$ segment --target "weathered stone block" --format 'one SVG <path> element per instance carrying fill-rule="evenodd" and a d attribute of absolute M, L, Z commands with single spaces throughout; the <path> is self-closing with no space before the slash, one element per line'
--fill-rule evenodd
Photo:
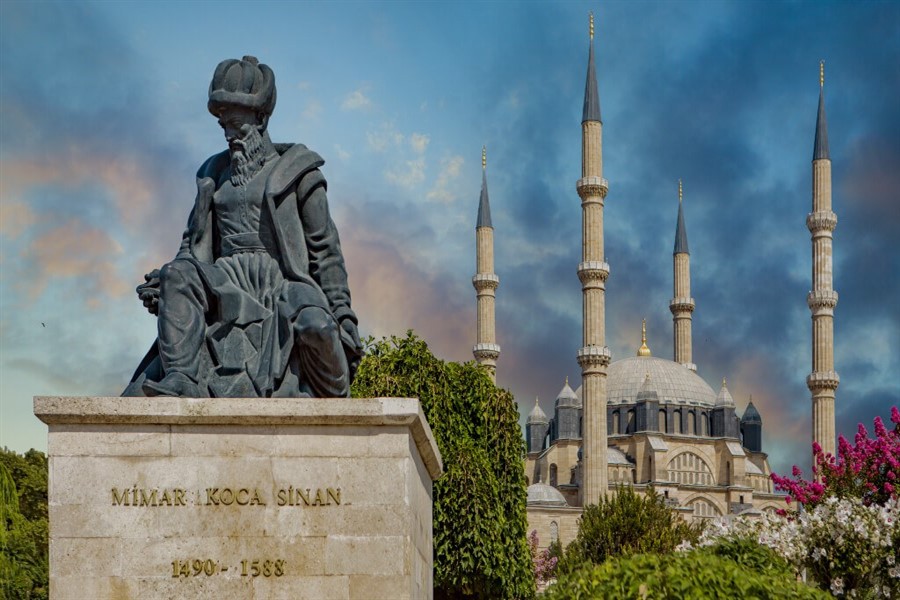
<path fill-rule="evenodd" d="M 52 598 L 167 598 L 172 597 L 299 598 L 420 598 L 432 596 L 432 482 L 442 471 L 439 452 L 416 399 L 213 399 L 157 398 L 35 398 L 35 414 L 49 425 L 50 471 L 50 580 Z"/>

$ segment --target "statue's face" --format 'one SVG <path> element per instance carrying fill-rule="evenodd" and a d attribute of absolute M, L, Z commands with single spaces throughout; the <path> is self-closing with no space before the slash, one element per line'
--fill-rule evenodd
<path fill-rule="evenodd" d="M 249 108 L 238 106 L 230 106 L 225 108 L 220 112 L 218 121 L 224 132 L 225 138 L 229 145 L 229 149 L 233 151 L 240 149 L 235 143 L 238 140 L 243 140 L 249 133 L 251 128 L 259 128 L 261 124 L 258 113 Z"/>

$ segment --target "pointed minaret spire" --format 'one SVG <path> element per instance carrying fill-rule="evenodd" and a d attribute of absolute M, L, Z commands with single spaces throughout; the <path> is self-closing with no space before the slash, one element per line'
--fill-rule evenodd
<path fill-rule="evenodd" d="M 692 361 L 692 316 L 695 306 L 694 300 L 691 296 L 690 267 L 690 260 L 683 208 L 683 188 L 681 178 L 678 182 L 678 192 L 679 204 L 673 258 L 674 268 L 673 297 L 670 303 L 670 310 L 673 315 L 674 341 L 674 361 L 694 371 L 698 369 Z"/>
<path fill-rule="evenodd" d="M 583 109 L 583 122 L 590 121 L 601 122 L 600 106 L 595 68 L 593 45 L 594 29 L 594 22 L 593 13 L 590 13 L 590 34 L 589 57 Z"/>
<path fill-rule="evenodd" d="M 490 209 L 488 189 L 486 178 L 486 147 L 482 147 L 482 161 L 483 175 L 481 192 L 479 204 L 477 222 L 476 227 L 487 227 L 492 228 L 491 214 Z"/>
<path fill-rule="evenodd" d="M 818 442 L 825 453 L 836 454 L 834 406 L 836 390 L 840 380 L 834 364 L 834 337 L 833 332 L 834 310 L 838 301 L 838 295 L 833 288 L 833 233 L 837 224 L 837 216 L 832 209 L 832 192 L 831 161 L 829 156 L 824 101 L 824 61 L 820 61 L 820 89 L 812 169 L 813 190 L 812 195 L 812 209 L 807 218 L 807 226 L 812 236 L 812 288 L 807 297 L 807 302 L 812 314 L 812 371 L 807 378 L 807 384 L 812 396 L 812 434 L 814 442 Z"/>
<path fill-rule="evenodd" d="M 593 51 L 593 18 L 591 14 L 591 33 L 582 125 L 582 172 L 576 186 L 581 201 L 582 213 L 582 260 L 577 270 L 583 293 L 583 344 L 577 353 L 577 360 L 582 370 L 583 442 L 583 472 L 581 499 L 583 505 L 597 504 L 608 491 L 607 440 L 607 368 L 611 359 L 611 353 L 605 343 L 605 289 L 609 268 L 604 256 L 603 223 L 603 209 L 609 183 L 603 177 L 602 144 L 602 125 Z"/>
<path fill-rule="evenodd" d="M 494 252 L 493 235 L 486 177 L 486 147 L 482 147 L 482 166 L 483 170 L 482 185 L 476 225 L 476 275 L 472 278 L 477 295 L 477 340 L 473 350 L 473 354 L 478 363 L 486 366 L 492 379 L 496 381 L 496 363 L 500 353 L 500 346 L 496 343 L 495 320 L 495 298 L 496 290 L 499 285 L 499 279 L 494 272 Z"/>
<path fill-rule="evenodd" d="M 829 151 L 827 129 L 824 100 L 824 59 L 820 63 L 820 91 L 814 145 L 814 153 L 813 160 L 825 159 L 829 159 Z"/>

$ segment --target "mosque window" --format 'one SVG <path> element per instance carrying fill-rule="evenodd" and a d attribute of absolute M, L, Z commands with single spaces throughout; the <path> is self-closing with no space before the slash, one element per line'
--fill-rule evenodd
<path fill-rule="evenodd" d="M 634 433 L 635 427 L 635 409 L 630 409 L 627 413 L 627 420 L 626 433 L 630 434 Z"/>
<path fill-rule="evenodd" d="M 559 541 L 559 527 L 557 521 L 551 521 L 550 528 L 550 542 L 555 543 Z"/>
<path fill-rule="evenodd" d="M 688 506 L 693 508 L 693 514 L 694 520 L 699 520 L 712 518 L 721 516 L 721 513 L 717 507 L 709 500 L 702 498 L 697 498 L 689 503 Z"/>
<path fill-rule="evenodd" d="M 690 435 L 696 435 L 696 422 L 695 418 L 696 416 L 694 411 L 688 411 L 688 429 L 687 433 Z"/>
<path fill-rule="evenodd" d="M 681 410 L 676 410 L 674 413 L 674 433 L 683 433 L 682 424 L 682 417 Z"/>
<path fill-rule="evenodd" d="M 611 423 L 612 427 L 612 435 L 616 435 L 620 433 L 619 411 L 613 411 Z"/>
<path fill-rule="evenodd" d="M 557 465 L 554 463 L 550 465 L 549 474 L 550 481 L 550 485 L 557 488 L 558 483 L 557 479 L 558 475 L 558 470 Z"/>
<path fill-rule="evenodd" d="M 668 433 L 667 425 L 666 412 L 664 409 L 659 409 L 659 422 L 658 431 L 664 433 Z"/>
<path fill-rule="evenodd" d="M 670 461 L 667 467 L 668 479 L 680 484 L 693 485 L 714 485 L 714 478 L 712 472 L 707 463 L 703 458 L 692 452 L 688 451 L 677 455 Z"/>

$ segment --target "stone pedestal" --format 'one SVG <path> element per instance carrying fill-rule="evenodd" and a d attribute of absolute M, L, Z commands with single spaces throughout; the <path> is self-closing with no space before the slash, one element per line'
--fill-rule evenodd
<path fill-rule="evenodd" d="M 432 482 L 442 471 L 440 454 L 417 399 L 236 399 L 35 397 L 35 415 L 49 425 L 50 592 L 53 599 L 150 598 L 430 598 L 432 594 Z"/>

